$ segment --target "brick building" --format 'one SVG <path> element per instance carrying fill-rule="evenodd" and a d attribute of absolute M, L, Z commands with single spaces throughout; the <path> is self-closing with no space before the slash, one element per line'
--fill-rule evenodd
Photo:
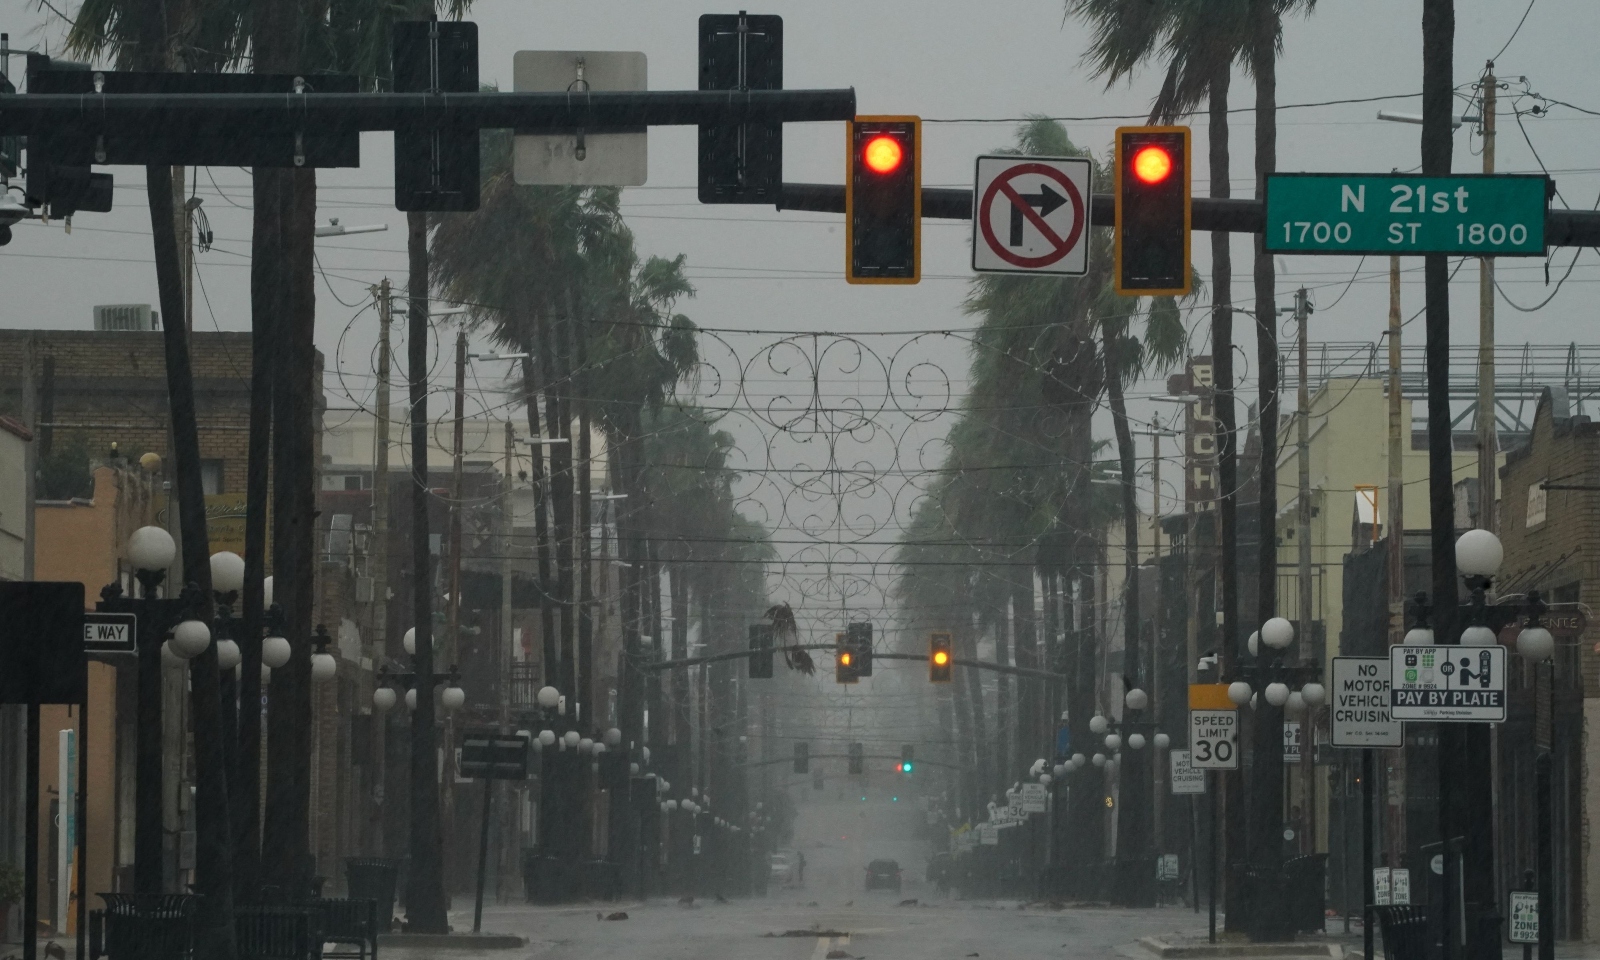
<path fill-rule="evenodd" d="M 1549 625 L 1557 638 L 1551 720 L 1556 935 L 1566 939 L 1594 938 L 1600 928 L 1600 855 L 1589 838 L 1587 810 L 1600 808 L 1600 779 L 1591 774 L 1600 761 L 1600 653 L 1596 652 L 1597 629 L 1583 614 L 1600 602 L 1600 442 L 1600 427 L 1585 416 L 1572 415 L 1565 390 L 1551 387 L 1540 396 L 1527 444 L 1509 452 L 1501 472 L 1500 536 L 1506 552 L 1495 591 L 1505 598 L 1538 589 L 1553 606 Z M 1503 882 L 1520 881 L 1522 871 L 1535 867 L 1533 793 L 1536 720 L 1533 673 L 1516 657 L 1510 657 L 1508 721 L 1500 727 L 1500 821 L 1496 828 Z M 1513 627 L 1502 634 L 1502 643 L 1514 638 Z"/>

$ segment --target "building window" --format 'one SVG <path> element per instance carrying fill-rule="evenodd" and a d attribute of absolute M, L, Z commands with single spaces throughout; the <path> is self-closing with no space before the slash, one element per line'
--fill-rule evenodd
<path fill-rule="evenodd" d="M 347 475 L 343 477 L 344 483 L 343 489 L 346 491 L 360 491 L 363 487 L 361 475 Z"/>
<path fill-rule="evenodd" d="M 201 460 L 201 471 L 202 489 L 204 495 L 215 495 L 223 493 L 223 461 L 219 459 Z"/>

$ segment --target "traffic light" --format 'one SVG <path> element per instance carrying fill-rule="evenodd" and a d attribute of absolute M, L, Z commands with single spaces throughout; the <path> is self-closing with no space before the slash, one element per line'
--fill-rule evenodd
<path fill-rule="evenodd" d="M 793 773 L 804 774 L 809 772 L 809 744 L 805 742 L 798 742 L 793 745 Z"/>
<path fill-rule="evenodd" d="M 872 677 L 872 626 L 870 622 L 853 622 L 847 625 L 846 640 L 853 653 L 854 666 L 858 677 Z"/>
<path fill-rule="evenodd" d="M 394 136 L 395 174 L 395 207 L 404 211 L 472 211 L 478 209 L 480 192 L 479 135 L 475 126 L 460 126 L 441 119 L 396 128 Z M 479 92 L 479 80 L 477 24 L 466 21 L 447 22 L 428 20 L 393 23 L 392 60 L 393 90 L 400 93 L 435 92 Z"/>
<path fill-rule="evenodd" d="M 740 124 L 701 125 L 698 129 L 699 147 L 699 200 L 703 203 L 775 203 L 781 190 L 783 129 L 781 123 L 748 122 Z M 783 26 L 781 16 L 740 14 L 704 14 L 699 19 L 699 89 L 737 91 L 783 89 Z"/>
<path fill-rule="evenodd" d="M 902 746 L 901 755 L 901 760 L 899 768 L 903 774 L 912 774 L 914 767 L 914 749 L 913 745 L 907 744 Z"/>
<path fill-rule="evenodd" d="M 851 283 L 912 284 L 920 281 L 920 223 L 921 215 L 920 118 L 907 116 L 866 116 L 847 122 L 846 217 L 846 280 Z"/>
<path fill-rule="evenodd" d="M 853 684 L 858 682 L 859 678 L 857 667 L 857 660 L 853 646 L 847 641 L 846 634 L 839 632 L 836 636 L 836 682 L 843 684 Z"/>
<path fill-rule="evenodd" d="M 27 206 L 35 208 L 44 207 L 52 218 L 64 219 L 79 211 L 110 212 L 113 201 L 113 179 L 111 175 L 91 172 L 90 164 L 94 154 L 94 138 L 66 127 L 30 134 L 25 139 L 27 154 L 25 192 Z M 90 74 L 88 65 L 70 61 L 55 60 L 45 55 L 29 53 L 27 57 L 28 92 L 52 92 L 51 79 L 63 80 L 63 73 L 71 73 L 74 80 Z"/>
<path fill-rule="evenodd" d="M 863 759 L 864 761 L 864 751 L 862 743 L 850 743 L 848 749 L 849 756 L 848 765 L 849 763 L 848 772 L 851 774 L 862 774 L 864 770 Z"/>
<path fill-rule="evenodd" d="M 1115 185 L 1114 277 L 1116 293 L 1135 296 L 1189 294 L 1191 287 L 1189 263 L 1191 195 L 1189 128 L 1180 126 L 1122 127 L 1116 130 Z"/>
<path fill-rule="evenodd" d="M 774 637 L 774 626 L 769 623 L 749 625 L 749 648 L 750 652 L 748 674 L 750 679 L 769 679 L 773 677 L 774 659 L 773 655 Z"/>
<path fill-rule="evenodd" d="M 930 634 L 929 669 L 929 682 L 942 683 L 950 682 L 952 678 L 952 635 L 948 632 L 935 632 Z"/>

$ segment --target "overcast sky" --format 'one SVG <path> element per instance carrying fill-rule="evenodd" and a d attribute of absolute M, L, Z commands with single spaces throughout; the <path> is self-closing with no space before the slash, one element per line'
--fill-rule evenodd
<path fill-rule="evenodd" d="M 855 87 L 860 113 L 915 113 L 930 121 L 924 139 L 924 183 L 970 187 L 975 155 L 1011 143 L 1018 116 L 1142 117 L 1161 77 L 1154 69 L 1109 92 L 1083 68 L 1086 29 L 1064 18 L 1061 0 L 808 0 L 775 3 L 752 11 L 784 15 L 786 87 Z M 970 329 L 960 305 L 970 279 L 968 222 L 927 221 L 924 231 L 924 281 L 917 287 L 854 287 L 842 282 L 843 236 L 840 216 L 697 205 L 694 192 L 695 132 L 691 127 L 651 130 L 649 185 L 624 192 L 625 211 L 645 254 L 685 254 L 699 294 L 682 309 L 704 328 L 771 331 L 761 336 L 731 333 L 704 348 L 725 377 L 784 331 L 863 333 L 876 356 L 928 360 L 947 373 L 957 394 L 964 384 L 967 357 L 960 338 L 912 338 L 909 331 Z M 116 211 L 80 216 L 68 236 L 59 224 L 24 226 L 0 253 L 6 327 L 85 329 L 95 303 L 156 302 L 141 172 L 117 167 Z M 1512 118 L 1510 94 L 1526 90 L 1600 110 L 1591 41 L 1600 31 L 1600 5 L 1587 0 L 1537 0 L 1497 66 L 1514 88 L 1501 96 L 1499 171 L 1553 173 L 1566 204 L 1590 209 L 1600 190 L 1600 166 L 1591 156 L 1598 118 L 1560 106 L 1548 118 Z M 389 233 L 319 241 L 318 345 L 344 373 L 350 396 L 330 376 L 330 403 L 350 406 L 370 390 L 375 320 L 366 288 L 385 276 L 404 283 L 404 217 L 392 209 L 390 136 L 364 136 L 361 168 L 320 173 L 319 219 L 390 226 Z M 689 89 L 696 84 L 696 17 L 711 8 L 681 0 L 477 0 L 482 78 L 510 89 L 512 56 L 519 49 L 644 50 L 653 89 Z M 1322 0 L 1315 17 L 1287 22 L 1277 98 L 1282 106 L 1420 92 L 1420 2 L 1416 0 Z M 1376 121 L 1377 109 L 1420 110 L 1418 98 L 1286 109 L 1279 114 L 1279 170 L 1384 172 L 1417 167 L 1419 126 Z M 216 248 L 200 256 L 195 329 L 247 329 L 250 198 L 245 170 L 203 170 L 197 190 L 216 235 Z M 1373 341 L 1387 322 L 1387 264 L 1341 257 L 1287 257 L 1279 291 L 1281 304 L 1303 283 L 1319 308 L 1312 322 L 1313 340 Z M 1600 258 L 1587 250 L 1558 296 L 1537 314 L 1517 314 L 1501 301 L 1498 341 L 1503 344 L 1593 342 L 1589 302 Z M 1508 40 L 1527 6 L 1524 0 L 1462 0 L 1458 5 L 1455 80 L 1468 86 Z M 842 124 L 791 125 L 786 133 L 785 180 L 842 182 Z M 65 24 L 29 0 L 0 0 L 0 23 L 18 47 L 59 50 Z M 1234 195 L 1252 192 L 1252 86 L 1240 75 L 1233 86 Z M 1547 297 L 1542 260 L 1501 260 L 1504 294 L 1527 305 Z M 1469 262 L 1453 286 L 1453 336 L 1459 344 L 1476 342 L 1478 276 Z M 915 427 L 883 421 L 903 458 L 943 434 L 949 418 Z M 1118 119 L 1067 120 L 1075 142 L 1104 153 Z M 1480 141 L 1465 127 L 1456 134 L 1455 169 L 1478 171 Z M 1251 300 L 1247 237 L 1234 238 L 1235 296 Z M 1403 294 L 1407 316 L 1422 306 L 1420 261 L 1409 262 Z M 1206 193 L 1205 122 L 1195 118 L 1195 193 Z M 824 386 L 835 398 L 874 389 L 857 375 Z M 798 446 L 772 455 L 780 466 L 818 462 Z M 1193 257 L 1202 274 L 1209 272 L 1209 242 L 1197 235 Z M 1565 273 L 1572 251 L 1553 253 L 1552 279 Z M 1204 322 L 1195 324 L 1198 353 L 1206 349 Z M 1135 413 L 1148 418 L 1158 405 L 1136 402 Z M 69 16 L 77 0 L 51 0 Z M 866 454 L 882 462 L 881 436 Z M 896 514 L 910 499 L 896 493 Z M 1406 337 L 1420 342 L 1420 323 Z"/>

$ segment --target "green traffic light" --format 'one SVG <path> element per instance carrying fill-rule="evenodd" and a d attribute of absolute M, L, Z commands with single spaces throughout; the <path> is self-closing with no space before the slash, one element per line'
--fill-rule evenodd
<path fill-rule="evenodd" d="M 901 771 L 908 774 L 913 772 L 913 763 L 909 761 L 901 763 Z"/>
<path fill-rule="evenodd" d="M 898 802 L 898 798 L 899 797 L 896 796 L 892 797 L 892 802 Z"/>

